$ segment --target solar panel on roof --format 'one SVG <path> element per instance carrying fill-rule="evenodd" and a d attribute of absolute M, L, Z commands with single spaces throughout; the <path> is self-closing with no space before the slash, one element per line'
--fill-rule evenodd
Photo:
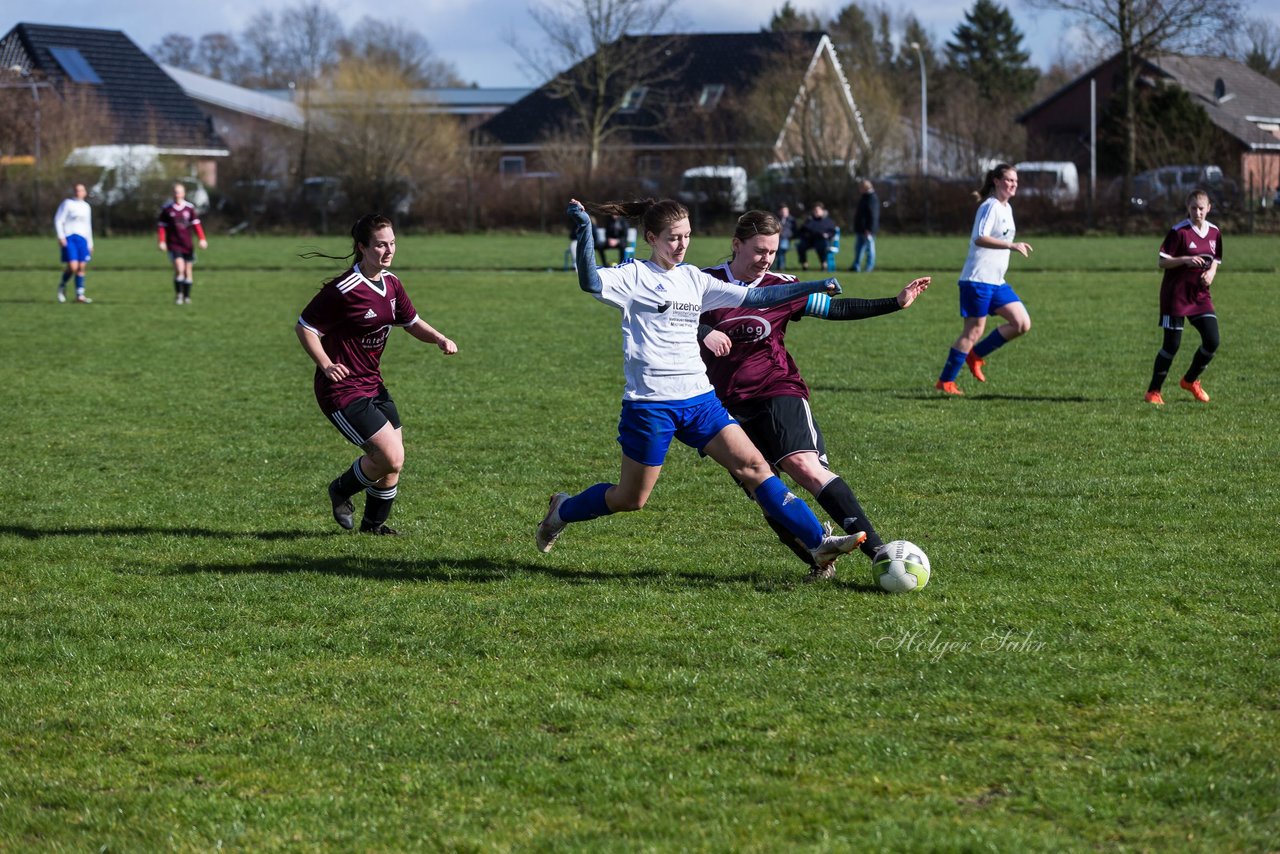
<path fill-rule="evenodd" d="M 102 80 L 83 56 L 78 49 L 69 47 L 49 47 L 50 52 L 67 75 L 73 82 L 89 84 L 102 84 Z"/>

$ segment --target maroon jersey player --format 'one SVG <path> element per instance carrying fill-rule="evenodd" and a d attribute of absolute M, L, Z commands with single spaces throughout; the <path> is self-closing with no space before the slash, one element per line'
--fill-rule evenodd
<path fill-rule="evenodd" d="M 1187 196 L 1188 217 L 1174 226 L 1167 234 L 1159 252 L 1159 267 L 1164 271 L 1160 292 L 1160 325 L 1163 330 L 1163 342 L 1155 360 L 1152 377 L 1144 400 L 1162 406 L 1161 388 L 1180 346 L 1184 323 L 1189 321 L 1200 333 L 1201 343 L 1179 385 L 1198 401 L 1207 403 L 1210 398 L 1201 386 L 1199 377 L 1213 357 L 1220 342 L 1217 318 L 1210 291 L 1223 255 L 1222 235 L 1219 229 L 1206 219 L 1211 207 L 1209 195 L 1202 190 L 1195 190 Z"/>
<path fill-rule="evenodd" d="M 836 320 L 851 320 L 879 316 L 907 307 L 929 286 L 929 277 L 913 280 L 895 297 L 871 300 L 845 298 L 836 300 L 819 293 L 769 307 L 720 309 L 702 314 L 699 332 L 708 376 L 722 401 L 775 470 L 784 471 L 811 494 L 845 531 L 865 530 L 868 536 L 860 548 L 871 558 L 882 543 L 849 485 L 829 468 L 824 439 L 809 406 L 809 390 L 784 342 L 789 323 L 808 317 Z M 779 246 L 780 222 L 766 211 L 751 211 L 740 217 L 732 243 L 733 256 L 728 263 L 705 270 L 714 277 L 746 287 L 769 287 L 794 281 L 793 277 L 769 272 Z M 794 537 L 766 517 L 780 539 L 807 563 L 811 563 L 805 550 L 794 547 Z"/>
<path fill-rule="evenodd" d="M 158 241 L 158 250 L 167 252 L 173 266 L 175 303 L 180 305 L 190 303 L 195 259 L 193 233 L 202 250 L 208 246 L 196 208 L 185 200 L 185 185 L 176 182 L 173 187 L 173 198 L 162 207 L 157 221 Z"/>
<path fill-rule="evenodd" d="M 418 314 L 398 278 L 388 271 L 397 248 L 391 221 L 376 215 L 365 215 L 352 227 L 354 267 L 324 284 L 302 312 L 295 329 L 302 346 L 315 363 L 314 392 L 322 412 L 346 438 L 365 452 L 350 468 L 329 484 L 328 490 L 333 517 L 344 529 L 354 528 L 354 495 L 363 490 L 366 496 L 361 532 L 389 535 L 398 533 L 386 525 L 396 494 L 404 453 L 400 417 L 380 375 L 380 361 L 392 327 L 400 327 L 421 341 L 436 345 L 446 355 L 457 353 L 457 345 L 424 321 Z"/>

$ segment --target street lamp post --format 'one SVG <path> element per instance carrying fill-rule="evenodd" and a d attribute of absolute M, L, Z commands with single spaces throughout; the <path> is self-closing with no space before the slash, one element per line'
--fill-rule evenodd
<path fill-rule="evenodd" d="M 920 167 L 922 176 L 928 177 L 928 118 L 927 95 L 927 84 L 925 63 L 921 47 L 918 42 L 911 42 L 909 46 L 916 51 L 919 60 L 921 83 L 921 150 Z"/>

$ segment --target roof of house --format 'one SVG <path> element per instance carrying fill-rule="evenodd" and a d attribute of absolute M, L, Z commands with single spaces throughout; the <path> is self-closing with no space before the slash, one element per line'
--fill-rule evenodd
<path fill-rule="evenodd" d="M 161 65 L 164 72 L 176 82 L 186 94 L 196 101 L 244 114 L 292 128 L 302 128 L 305 122 L 302 110 L 291 101 L 278 98 L 260 91 L 249 89 L 170 65 Z"/>
<path fill-rule="evenodd" d="M 1251 148 L 1280 148 L 1280 133 L 1267 128 L 1280 124 L 1280 85 L 1237 61 L 1222 57 L 1190 56 L 1162 53 L 1142 58 L 1143 72 L 1148 76 L 1155 74 L 1173 81 L 1203 107 L 1213 123 Z M 1114 55 L 1101 62 L 1018 116 L 1017 120 L 1021 122 L 1051 106 L 1060 98 L 1099 73 L 1102 68 L 1115 60 Z"/>
<path fill-rule="evenodd" d="M 1274 129 L 1280 122 L 1280 85 L 1237 61 L 1220 57 L 1188 56 L 1162 54 L 1151 57 L 1147 62 L 1177 83 L 1201 106 L 1216 125 L 1251 148 L 1280 148 L 1280 133 Z M 1263 124 L 1273 129 L 1264 129 Z"/>
<path fill-rule="evenodd" d="M 806 61 L 815 54 L 824 36 L 821 32 L 780 33 L 770 32 L 628 36 L 623 39 L 634 44 L 646 40 L 656 44 L 669 43 L 665 59 L 650 77 L 665 81 L 660 84 L 666 103 L 697 103 L 707 87 L 724 86 L 718 99 L 731 99 L 733 95 L 746 93 L 758 82 L 762 67 L 778 67 L 777 56 L 790 52 Z M 536 144 L 559 129 L 570 125 L 575 114 L 568 100 L 553 95 L 552 81 L 531 92 L 481 126 L 481 130 L 502 144 L 510 146 Z M 665 142 L 662 115 L 642 109 L 633 113 L 614 117 L 615 122 L 625 122 L 634 144 L 655 144 Z M 796 89 L 801 83 L 806 63 L 798 63 Z M 585 60 L 565 74 L 571 77 L 590 60 Z M 731 126 L 726 128 L 726 137 L 735 134 Z M 725 117 L 730 126 L 734 117 Z"/>
<path fill-rule="evenodd" d="M 163 151 L 179 151 L 217 156 L 227 154 L 226 147 L 197 105 L 165 71 L 121 31 L 25 23 L 18 23 L 0 41 L 0 69 L 19 69 L 21 73 L 37 72 L 61 92 L 68 86 L 91 87 L 100 93 L 113 122 L 113 138 L 96 141 L 103 143 L 156 145 Z"/>

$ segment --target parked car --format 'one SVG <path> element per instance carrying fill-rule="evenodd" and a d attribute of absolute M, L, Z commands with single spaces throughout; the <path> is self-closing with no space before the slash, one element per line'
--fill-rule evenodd
<path fill-rule="evenodd" d="M 740 213 L 746 210 L 748 190 L 747 171 L 741 166 L 715 165 L 691 168 L 683 171 L 678 199 L 688 205 L 725 210 L 734 213 Z"/>
<path fill-rule="evenodd" d="M 1068 161 L 1028 161 L 1015 164 L 1018 180 L 1018 195 L 1027 198 L 1045 198 L 1060 208 L 1072 208 L 1077 204 L 1079 197 L 1079 182 L 1078 171 L 1075 163 Z"/>
<path fill-rule="evenodd" d="M 1191 165 L 1165 166 L 1135 174 L 1130 204 L 1134 210 L 1177 210 L 1184 206 L 1186 195 L 1196 188 L 1207 189 L 1219 204 L 1229 201 L 1234 196 L 1234 184 L 1227 180 L 1221 168 L 1216 165 Z"/>

